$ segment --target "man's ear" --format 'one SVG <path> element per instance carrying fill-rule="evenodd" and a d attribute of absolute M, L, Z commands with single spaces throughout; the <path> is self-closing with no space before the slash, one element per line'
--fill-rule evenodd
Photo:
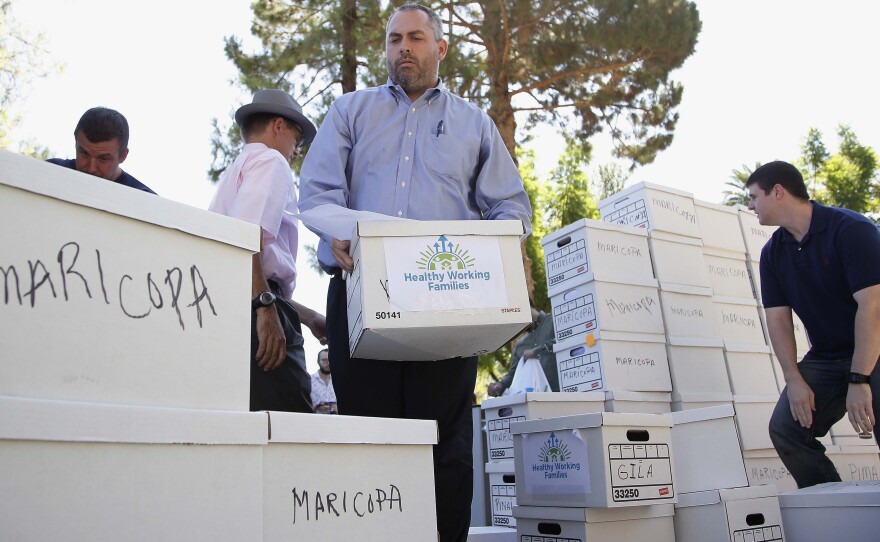
<path fill-rule="evenodd" d="M 448 48 L 448 43 L 445 39 L 441 39 L 438 43 L 439 55 L 439 60 L 442 60 L 441 61 L 445 58 Z"/>
<path fill-rule="evenodd" d="M 124 162 L 127 157 L 129 152 L 129 151 L 128 147 L 119 153 L 119 159 L 118 161 L 120 164 Z"/>

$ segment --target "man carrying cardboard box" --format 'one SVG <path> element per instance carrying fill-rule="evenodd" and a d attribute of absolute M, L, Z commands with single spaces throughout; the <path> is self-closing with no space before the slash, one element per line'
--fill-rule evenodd
<path fill-rule="evenodd" d="M 494 124 L 484 112 L 447 91 L 438 77 L 439 63 L 446 55 L 447 47 L 438 15 L 424 6 L 409 3 L 396 9 L 386 27 L 386 60 L 390 80 L 384 85 L 342 95 L 331 107 L 302 168 L 302 211 L 326 204 L 420 220 L 520 219 L 528 233 L 531 210 L 520 176 Z M 340 414 L 397 418 L 436 419 L 439 425 L 439 442 L 433 453 L 438 524 L 441 542 L 467 540 L 472 492 L 472 435 L 471 406 L 476 375 L 477 357 L 417 362 L 350 358 L 346 306 L 346 289 L 340 271 L 351 272 L 350 242 L 322 237 L 317 255 L 323 268 L 333 275 L 329 286 L 327 311 L 330 361 Z"/>
<path fill-rule="evenodd" d="M 774 161 L 757 168 L 747 180 L 751 209 L 757 213 L 760 224 L 779 226 L 762 250 L 760 261 L 761 288 L 769 335 L 787 383 L 769 423 L 770 437 L 780 457 L 800 488 L 842 480 L 816 437 L 821 437 L 846 414 L 855 429 L 870 439 L 871 430 L 878 441 L 876 421 L 880 410 L 880 297 L 880 233 L 870 220 L 852 211 L 825 206 L 810 200 L 801 173 L 790 163 Z M 792 309 L 806 328 L 812 346 L 801 362 L 797 364 Z"/>
<path fill-rule="evenodd" d="M 209 210 L 261 226 L 261 251 L 253 256 L 251 318 L 252 323 L 251 356 L 250 409 L 298 412 L 311 412 L 311 378 L 306 370 L 300 322 L 304 323 L 320 341 L 325 342 L 325 321 L 323 316 L 291 299 L 295 285 L 298 238 L 297 222 L 293 216 L 297 210 L 297 197 L 289 162 L 299 155 L 299 147 L 312 142 L 316 128 L 302 113 L 300 105 L 283 90 L 259 90 L 254 94 L 253 102 L 238 109 L 235 118 L 246 144 L 232 165 L 223 173 Z"/>

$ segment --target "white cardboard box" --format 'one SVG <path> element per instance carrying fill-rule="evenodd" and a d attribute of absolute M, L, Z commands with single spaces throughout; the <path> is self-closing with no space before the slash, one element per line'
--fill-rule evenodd
<path fill-rule="evenodd" d="M 826 542 L 830 540 L 844 540 L 848 542 L 876 542 L 880 528 L 880 481 L 865 481 L 861 482 L 833 482 L 780 494 L 779 501 L 785 531 L 789 539 L 796 542 Z"/>
<path fill-rule="evenodd" d="M 673 412 L 672 445 L 675 451 L 675 467 L 677 488 L 681 500 L 686 494 L 709 490 L 741 487 L 749 485 L 739 444 L 734 419 L 734 411 L 731 405 L 727 405 Z"/>
<path fill-rule="evenodd" d="M 607 222 L 629 226 L 642 227 L 650 231 L 657 230 L 695 238 L 701 237 L 692 194 L 668 187 L 645 182 L 641 182 L 631 186 L 599 202 L 598 208 L 603 220 Z"/>
<path fill-rule="evenodd" d="M 639 281 L 620 281 L 615 278 L 596 276 L 594 280 L 583 281 L 579 278 L 567 289 L 551 297 L 556 343 L 586 343 L 588 334 L 598 331 L 631 332 L 636 329 L 640 333 L 663 334 L 664 330 L 658 296 L 657 283 L 654 279 Z"/>
<path fill-rule="evenodd" d="M 541 241 L 544 249 L 548 295 L 551 296 L 566 288 L 578 279 L 587 280 L 597 269 L 600 274 L 612 275 L 619 278 L 630 277 L 637 280 L 650 280 L 654 278 L 647 240 L 647 234 L 644 229 L 617 225 L 595 220 L 583 219 L 545 236 Z"/>
<path fill-rule="evenodd" d="M 875 441 L 873 446 L 853 446 L 843 445 L 826 446 L 826 455 L 834 464 L 842 481 L 857 481 L 880 480 L 880 453 Z"/>
<path fill-rule="evenodd" d="M 0 267 L 4 272 L 5 296 L 0 308 L 4 364 L 0 364 L 0 395 L 49 399 L 172 407 L 247 411 L 249 403 L 251 255 L 260 248 L 259 227 L 210 212 L 194 208 L 49 163 L 0 150 Z"/>
<path fill-rule="evenodd" d="M 626 414 L 605 412 L 513 423 L 510 430 L 514 436 L 517 493 L 518 504 L 526 506 L 600 507 L 607 508 L 676 502 L 671 436 L 672 417 L 667 414 Z"/>
<path fill-rule="evenodd" d="M 689 339 L 704 339 L 706 345 L 717 345 L 720 338 L 716 313 L 711 294 L 711 289 L 688 286 L 661 283 L 659 292 L 660 302 L 666 334 L 670 340 L 681 341 Z"/>
<path fill-rule="evenodd" d="M 761 251 L 765 245 L 777 228 L 772 226 L 764 226 L 760 225 L 757 215 L 744 206 L 741 205 L 737 207 L 740 226 L 744 239 L 746 247 L 746 252 L 749 258 L 756 262 L 760 260 Z"/>
<path fill-rule="evenodd" d="M 797 489 L 797 485 L 794 479 L 773 448 L 759 450 L 743 450 L 743 457 L 750 486 L 774 485 L 779 492 L 791 491 Z"/>
<path fill-rule="evenodd" d="M 744 254 L 746 249 L 744 239 L 741 232 L 739 223 L 738 212 L 736 208 L 695 199 L 694 205 L 704 246 L 740 254 Z"/>
<path fill-rule="evenodd" d="M 341 416 L 320 416 L 296 413 L 269 412 L 270 439 L 263 452 L 262 492 L 263 496 L 263 540 L 268 542 L 296 540 L 335 542 L 342 540 L 434 540 L 437 532 L 434 492 L 433 447 L 437 440 L 436 422 L 432 420 L 415 420 Z"/>
<path fill-rule="evenodd" d="M 756 300 L 752 280 L 744 253 L 730 253 L 711 248 L 704 247 L 703 251 L 706 270 L 709 280 L 709 285 L 716 296 L 732 297 Z"/>
<path fill-rule="evenodd" d="M 764 346 L 763 351 L 745 351 L 725 350 L 724 357 L 731 388 L 733 393 L 739 395 L 778 395 L 779 391 L 768 347 Z"/>
<path fill-rule="evenodd" d="M 777 490 L 772 486 L 758 486 L 704 491 L 693 493 L 681 493 L 675 508 L 674 522 L 677 542 L 743 542 L 748 541 L 781 542 L 785 540 Z"/>
<path fill-rule="evenodd" d="M 650 231 L 648 239 L 655 276 L 660 283 L 667 284 L 676 284 L 706 288 L 710 286 L 706 263 L 703 256 L 703 247 L 700 239 L 658 231 Z"/>
<path fill-rule="evenodd" d="M 470 527 L 468 534 L 467 542 L 516 542 L 516 530 L 506 527 L 484 526 Z"/>
<path fill-rule="evenodd" d="M 516 504 L 515 466 L 513 460 L 505 460 L 503 461 L 489 462 L 485 464 L 485 469 L 488 479 L 488 496 L 490 503 L 492 526 L 516 528 L 516 521 L 512 513 L 513 508 Z"/>
<path fill-rule="evenodd" d="M 732 405 L 733 395 L 729 393 L 681 393 L 674 390 L 670 398 L 672 399 L 671 406 L 673 412 L 706 408 Z"/>
<path fill-rule="evenodd" d="M 712 299 L 715 306 L 718 331 L 728 350 L 743 350 L 748 349 L 753 350 L 759 346 L 762 351 L 767 345 L 767 340 L 756 302 L 753 298 L 731 298 L 715 296 Z"/>
<path fill-rule="evenodd" d="M 4 496 L 0 511 L 0 540 L 21 542 L 55 540 L 125 541 L 188 540 L 213 540 L 233 542 L 262 539 L 262 452 L 267 440 L 267 416 L 261 413 L 142 407 L 0 397 L 0 491 Z"/>
<path fill-rule="evenodd" d="M 778 399 L 776 395 L 734 395 L 733 399 L 742 450 L 750 450 L 773 449 L 773 445 L 769 435 L 768 425 Z"/>
<path fill-rule="evenodd" d="M 671 395 L 667 392 L 658 392 L 654 391 L 644 392 L 621 390 L 607 390 L 605 393 L 605 411 L 619 413 L 654 414 L 668 414 L 671 410 Z"/>
<path fill-rule="evenodd" d="M 594 335 L 588 334 L 587 340 L 593 343 L 572 345 L 571 341 L 554 344 L 561 391 L 567 392 L 601 390 L 670 391 L 672 387 L 663 334 L 637 334 L 621 332 L 599 332 Z"/>
<path fill-rule="evenodd" d="M 715 346 L 706 346 L 703 342 L 685 338 L 681 339 L 674 338 L 668 340 L 666 347 L 670 373 L 674 390 L 680 394 L 703 393 L 717 393 L 730 394 L 731 390 L 725 366 L 723 350 L 719 339 Z"/>
<path fill-rule="evenodd" d="M 486 423 L 486 432 L 488 456 L 490 461 L 512 460 L 514 456 L 513 441 L 509 426 L 512 422 L 604 411 L 605 394 L 601 392 L 570 393 L 538 392 L 528 392 L 484 400 L 481 405 Z"/>
<path fill-rule="evenodd" d="M 494 351 L 514 337 L 531 322 L 520 244 L 523 228 L 521 222 L 508 220 L 463 221 L 409 221 L 403 228 L 399 221 L 359 222 L 350 250 L 354 261 L 354 273 L 346 280 L 350 350 L 352 357 L 376 359 L 431 360 L 471 356 Z"/>
<path fill-rule="evenodd" d="M 648 506 L 604 509 L 600 508 L 540 507 L 517 506 L 513 512 L 519 520 L 517 532 L 519 542 L 615 542 L 624 540 L 628 542 L 676 542 L 672 517 L 674 510 L 670 504 Z"/>

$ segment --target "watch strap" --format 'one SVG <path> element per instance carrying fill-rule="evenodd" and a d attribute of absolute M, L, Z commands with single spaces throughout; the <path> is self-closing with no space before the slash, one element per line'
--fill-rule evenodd
<path fill-rule="evenodd" d="M 867 384 L 870 380 L 870 376 L 855 372 L 850 372 L 848 376 L 848 382 L 856 384 Z"/>

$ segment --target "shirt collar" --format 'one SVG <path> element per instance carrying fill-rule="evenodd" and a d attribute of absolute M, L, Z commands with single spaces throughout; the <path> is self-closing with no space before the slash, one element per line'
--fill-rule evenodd
<path fill-rule="evenodd" d="M 438 84 L 434 87 L 428 89 L 420 99 L 426 99 L 429 104 L 431 103 L 438 94 L 446 90 L 446 88 L 442 80 L 438 78 Z M 388 77 L 385 87 L 389 89 L 395 99 L 398 103 L 402 97 L 406 97 L 407 101 L 409 99 L 405 91 L 400 86 L 393 83 L 390 77 Z"/>
<path fill-rule="evenodd" d="M 812 211 L 810 225 L 807 233 L 799 244 L 803 244 L 809 241 L 811 237 L 822 232 L 826 229 L 831 212 L 830 208 L 813 200 L 809 200 L 812 206 Z M 798 244 L 794 237 L 784 228 L 780 228 L 783 241 Z"/>

